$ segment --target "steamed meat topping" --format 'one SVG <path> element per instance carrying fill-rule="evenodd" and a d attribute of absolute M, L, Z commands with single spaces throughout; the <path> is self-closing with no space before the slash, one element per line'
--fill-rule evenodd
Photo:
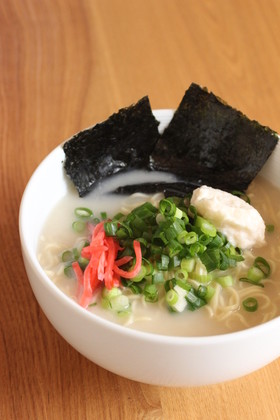
<path fill-rule="evenodd" d="M 211 221 L 220 232 L 224 234 L 233 245 L 245 249 L 249 249 L 253 247 L 259 247 L 264 245 L 265 229 L 265 224 L 262 218 L 256 209 L 242 199 L 224 191 L 207 186 L 203 186 L 194 190 L 191 201 L 191 204 L 196 207 L 199 214 Z"/>

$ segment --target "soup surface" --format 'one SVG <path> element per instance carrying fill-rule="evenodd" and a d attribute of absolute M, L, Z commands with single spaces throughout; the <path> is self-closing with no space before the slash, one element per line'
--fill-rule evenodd
<path fill-rule="evenodd" d="M 275 226 L 273 232 L 266 232 L 266 246 L 244 253 L 245 261 L 238 264 L 238 268 L 233 269 L 237 279 L 244 276 L 256 256 L 262 256 L 268 261 L 271 267 L 271 275 L 263 281 L 264 288 L 257 286 L 237 281 L 230 287 L 222 287 L 217 284 L 215 294 L 207 305 L 193 312 L 188 310 L 181 313 L 171 313 L 167 309 L 162 299 L 155 303 L 146 302 L 143 297 L 139 295 L 132 297 L 132 315 L 119 316 L 97 304 L 86 309 L 97 315 L 130 328 L 159 334 L 179 336 L 205 336 L 236 331 L 260 324 L 280 315 L 280 191 L 264 179 L 257 177 L 248 190 L 251 203 L 261 214 L 266 224 Z M 155 204 L 163 197 L 159 194 L 152 196 L 137 194 L 129 197 L 112 195 L 108 191 L 117 186 L 116 178 L 112 178 L 88 196 L 84 198 L 79 198 L 74 190 L 70 190 L 68 194 L 56 205 L 45 224 L 39 240 L 38 249 L 38 260 L 47 274 L 60 289 L 72 299 L 76 300 L 77 284 L 75 278 L 68 278 L 64 273 L 64 265 L 61 261 L 62 252 L 82 242 L 85 238 L 73 231 L 71 227 L 74 217 L 74 208 L 79 207 L 89 207 L 97 218 L 104 210 L 110 218 L 120 210 L 127 211 L 148 200 Z M 248 297 L 252 297 L 258 300 L 258 309 L 254 312 L 248 312 L 243 308 L 242 301 Z M 134 183 L 133 174 L 123 175 L 120 179 L 128 177 L 130 182 Z M 145 183 L 147 175 L 136 172 L 138 183 L 140 175 Z M 171 181 L 172 177 L 165 176 L 165 180 Z"/>

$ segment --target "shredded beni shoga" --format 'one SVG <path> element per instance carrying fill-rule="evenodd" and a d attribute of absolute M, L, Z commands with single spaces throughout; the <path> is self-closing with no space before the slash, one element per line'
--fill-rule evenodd
<path fill-rule="evenodd" d="M 89 231 L 90 240 L 79 249 L 68 250 L 63 253 L 62 260 L 65 264 L 65 274 L 77 278 L 77 300 L 83 308 L 96 304 L 97 298 L 101 293 L 101 301 L 103 306 L 120 314 L 130 313 L 130 302 L 127 291 L 134 294 L 142 294 L 147 302 L 157 302 L 163 295 L 168 309 L 177 312 L 197 309 L 207 304 L 215 293 L 215 282 L 224 287 L 232 286 L 235 280 L 229 270 L 245 259 L 241 249 L 232 245 L 222 233 L 218 231 L 210 221 L 197 214 L 196 208 L 190 204 L 189 200 L 176 197 L 160 200 L 158 208 L 147 202 L 135 208 L 127 215 L 119 213 L 109 220 L 104 212 L 99 220 L 95 218 L 91 210 L 83 207 L 74 210 L 77 218 L 72 227 L 80 234 L 86 227 Z M 262 280 L 270 275 L 270 267 L 266 260 L 258 256 L 246 276 L 237 280 L 264 287 Z M 257 309 L 257 302 L 250 301 L 246 310 L 253 311 Z"/>

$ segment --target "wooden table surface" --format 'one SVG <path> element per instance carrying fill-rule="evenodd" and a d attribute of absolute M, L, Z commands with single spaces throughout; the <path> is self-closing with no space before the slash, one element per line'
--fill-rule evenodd
<path fill-rule="evenodd" d="M 0 314 L 0 419 L 256 419 L 280 419 L 280 359 L 252 374 L 231 382 L 196 388 L 168 388 L 146 385 L 128 380 L 106 371 L 80 355 L 63 340 L 50 324 L 36 302 L 28 282 L 21 255 L 18 231 L 18 214 L 21 197 L 28 179 L 38 164 L 59 143 L 81 129 L 107 118 L 110 114 L 148 94 L 153 108 L 176 108 L 189 84 L 193 81 L 205 86 L 254 119 L 280 132 L 280 0 L 64 0 L 0 0 L 0 103 L 1 179 L 0 218 L 2 250 L 0 254 L 1 272 Z"/>

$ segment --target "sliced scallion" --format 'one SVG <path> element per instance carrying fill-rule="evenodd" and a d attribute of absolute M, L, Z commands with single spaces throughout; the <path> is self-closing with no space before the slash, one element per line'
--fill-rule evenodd
<path fill-rule="evenodd" d="M 157 284 L 164 283 L 164 273 L 161 271 L 155 271 L 152 276 L 152 282 L 153 284 Z"/>
<path fill-rule="evenodd" d="M 84 207 L 78 207 L 76 208 L 75 208 L 74 212 L 76 216 L 76 217 L 84 219 L 89 219 L 93 216 L 93 212 L 88 208 Z"/>
<path fill-rule="evenodd" d="M 85 258 L 81 257 L 79 257 L 78 262 L 81 268 L 84 270 L 87 266 L 89 262 L 89 260 Z"/>
<path fill-rule="evenodd" d="M 170 199 L 164 199 L 160 201 L 159 206 L 159 212 L 165 216 L 171 217 L 175 215 L 176 211 L 176 204 Z"/>
<path fill-rule="evenodd" d="M 72 265 L 67 265 L 64 269 L 64 274 L 69 278 L 73 278 L 74 276 L 74 271 L 72 267 Z"/>
<path fill-rule="evenodd" d="M 198 216 L 196 217 L 195 226 L 196 226 L 200 228 L 203 233 L 210 236 L 211 237 L 215 237 L 217 233 L 215 226 L 210 222 L 206 219 L 200 216 Z"/>
<path fill-rule="evenodd" d="M 169 264 L 170 259 L 168 255 L 162 254 L 161 255 L 161 259 L 162 260 L 158 261 L 157 266 L 159 270 L 166 271 L 168 270 Z"/>
<path fill-rule="evenodd" d="M 187 271 L 190 272 L 194 271 L 195 265 L 195 258 L 183 258 L 181 261 L 181 267 L 182 269 Z"/>
<path fill-rule="evenodd" d="M 101 212 L 100 215 L 102 220 L 106 220 L 108 217 L 107 216 L 107 212 Z"/>
<path fill-rule="evenodd" d="M 198 241 L 198 237 L 197 233 L 192 231 L 193 232 L 188 232 L 186 236 L 185 234 L 184 242 L 186 245 L 190 245 L 196 243 Z"/>
<path fill-rule="evenodd" d="M 179 269 L 177 271 L 176 269 L 175 275 L 175 279 L 177 280 L 181 280 L 186 281 L 188 278 L 188 272 L 187 270 Z"/>
<path fill-rule="evenodd" d="M 104 224 L 104 228 L 106 236 L 116 236 L 116 235 L 118 228 L 118 223 L 115 221 L 111 221 L 109 222 L 105 222 Z"/>
<path fill-rule="evenodd" d="M 168 305 L 172 307 L 172 306 L 176 304 L 179 298 L 178 294 L 172 289 L 170 289 L 166 294 L 165 299 Z"/>
<path fill-rule="evenodd" d="M 264 284 L 259 281 L 259 282 L 254 281 L 246 277 L 243 277 L 239 278 L 239 281 L 248 283 L 254 285 L 261 287 L 264 287 Z"/>
<path fill-rule="evenodd" d="M 245 310 L 249 312 L 255 312 L 258 308 L 258 303 L 257 299 L 252 297 L 249 297 L 243 301 L 242 304 Z"/>
<path fill-rule="evenodd" d="M 139 272 L 136 276 L 131 279 L 131 281 L 136 282 L 140 282 L 146 275 L 146 268 L 142 263 L 141 268 Z"/>
<path fill-rule="evenodd" d="M 269 263 L 267 262 L 265 258 L 259 256 L 259 257 L 256 258 L 254 262 L 254 266 L 260 269 L 263 273 L 265 278 L 269 277 L 271 270 Z"/>
<path fill-rule="evenodd" d="M 75 221 L 72 223 L 72 227 L 74 231 L 78 233 L 82 233 L 85 229 L 86 225 L 86 223 L 82 221 Z"/>
<path fill-rule="evenodd" d="M 232 276 L 228 275 L 224 276 L 222 276 L 215 278 L 215 281 L 220 284 L 223 288 L 226 287 L 232 286 L 233 284 L 233 280 Z"/>
<path fill-rule="evenodd" d="M 249 268 L 247 275 L 247 278 L 252 281 L 252 282 L 257 283 L 261 280 L 265 278 L 265 276 L 262 270 L 257 267 L 253 265 L 253 266 Z"/>
<path fill-rule="evenodd" d="M 146 284 L 144 288 L 143 293 L 147 302 L 151 302 L 153 303 L 157 301 L 158 301 L 158 290 L 155 284 Z"/>
<path fill-rule="evenodd" d="M 69 250 L 67 250 L 62 253 L 61 260 L 64 262 L 70 262 L 74 261 L 74 259 L 73 252 Z"/>
<path fill-rule="evenodd" d="M 205 298 L 207 294 L 207 290 L 208 290 L 207 286 L 203 285 L 199 285 L 198 290 L 197 288 L 197 293 L 198 297 L 203 298 Z"/>

